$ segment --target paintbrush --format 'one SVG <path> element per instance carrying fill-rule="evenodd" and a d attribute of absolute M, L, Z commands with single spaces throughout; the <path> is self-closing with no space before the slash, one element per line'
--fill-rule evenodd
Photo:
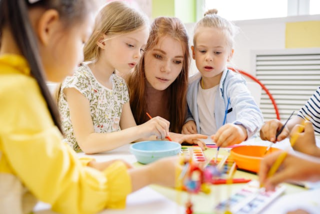
<path fill-rule="evenodd" d="M 275 140 L 277 140 L 278 136 L 281 134 L 287 123 L 291 118 L 295 111 L 294 110 L 286 121 L 285 123 L 281 128 L 276 134 Z M 264 154 L 266 154 L 269 150 L 273 144 L 273 142 L 270 142 L 270 144 L 266 150 Z"/>
<path fill-rule="evenodd" d="M 172 141 L 172 139 L 168 136 L 165 137 L 170 141 Z M 151 119 L 153 118 L 149 115 L 151 114 L 146 113 L 149 118 Z"/>
<path fill-rule="evenodd" d="M 286 157 L 288 152 L 287 151 L 283 151 L 285 152 L 281 153 L 275 162 L 272 166 L 267 175 L 268 178 L 272 176 L 273 176 L 280 166 Z M 298 138 L 300 133 L 304 130 L 304 124 L 305 120 L 303 120 L 301 124 L 302 126 L 301 125 L 293 135 L 290 140 L 291 146 L 293 147 L 296 142 Z M 264 185 L 260 184 L 260 188 L 261 187 Z"/>

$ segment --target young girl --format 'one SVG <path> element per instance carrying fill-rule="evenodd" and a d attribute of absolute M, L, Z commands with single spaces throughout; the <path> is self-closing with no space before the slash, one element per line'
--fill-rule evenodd
<path fill-rule="evenodd" d="M 145 53 L 129 79 L 130 99 L 131 107 L 137 124 L 142 124 L 149 120 L 145 112 L 149 112 L 151 116 L 161 116 L 170 122 L 170 131 L 180 133 L 185 120 L 186 112 L 186 95 L 188 82 L 189 56 L 188 36 L 185 28 L 181 21 L 177 18 L 167 17 L 157 17 L 152 24 L 149 38 L 145 49 Z M 177 142 L 197 143 L 200 147 L 205 148 L 205 144 L 199 140 L 207 137 L 200 135 L 185 135 L 170 133 L 170 137 Z"/>
<path fill-rule="evenodd" d="M 263 118 L 261 112 L 255 103 L 246 86 L 245 80 L 238 74 L 227 69 L 227 64 L 232 58 L 234 51 L 233 47 L 235 31 L 233 25 L 228 21 L 217 15 L 217 10 L 209 10 L 201 20 L 196 24 L 194 34 L 194 46 L 192 46 L 192 55 L 198 69 L 202 76 L 189 84 L 187 98 L 189 114 L 183 129 L 183 133 L 199 133 L 207 135 L 213 135 L 212 139 L 216 142 L 218 146 L 226 146 L 242 142 L 251 136 L 259 129 L 263 122 Z"/>
<path fill-rule="evenodd" d="M 142 168 L 128 170 L 125 164 L 121 161 L 98 163 L 91 160 L 79 160 L 69 146 L 61 143 L 62 138 L 58 112 L 45 83 L 45 75 L 51 81 L 60 81 L 66 77 L 82 59 L 82 46 L 89 36 L 94 19 L 93 1 L 79 0 L 71 0 L 67 1 L 59 0 L 0 0 L 1 47 L 0 52 L 0 196 L 0 213 L 31 213 L 37 199 L 50 204 L 53 210 L 59 213 L 96 213 L 106 208 L 118 208 L 124 206 L 127 194 L 152 183 L 170 186 L 174 186 L 176 169 L 174 160 L 165 159 Z"/>
<path fill-rule="evenodd" d="M 115 72 L 126 75 L 136 66 L 143 52 L 149 33 L 148 23 L 145 17 L 124 3 L 115 1 L 108 4 L 100 11 L 95 23 L 94 32 L 87 43 L 84 48 L 84 59 L 90 63 L 79 67 L 72 77 L 68 77 L 63 83 L 61 89 L 59 99 L 59 108 L 62 115 L 63 129 L 68 142 L 76 152 L 82 151 L 86 153 L 96 153 L 111 150 L 142 138 L 146 138 L 155 135 L 159 139 L 164 139 L 168 134 L 169 122 L 159 117 L 150 120 L 144 124 L 137 127 L 130 108 L 128 91 L 124 79 L 115 74 Z"/>

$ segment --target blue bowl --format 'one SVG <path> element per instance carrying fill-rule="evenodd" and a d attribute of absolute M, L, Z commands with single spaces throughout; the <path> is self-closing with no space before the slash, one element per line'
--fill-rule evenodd
<path fill-rule="evenodd" d="M 145 164 L 148 164 L 165 157 L 174 156 L 179 154 L 181 150 L 181 145 L 178 143 L 170 141 L 145 141 L 143 142 L 135 143 L 130 146 L 130 150 L 132 154 L 134 154 L 139 163 Z"/>

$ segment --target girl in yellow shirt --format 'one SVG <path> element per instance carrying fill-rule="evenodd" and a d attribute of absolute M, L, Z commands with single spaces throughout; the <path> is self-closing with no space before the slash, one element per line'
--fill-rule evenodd
<path fill-rule="evenodd" d="M 0 58 L 0 213 L 30 213 L 38 199 L 51 205 L 53 210 L 60 213 L 95 213 L 103 209 L 124 207 L 127 194 L 152 183 L 170 186 L 174 186 L 175 174 L 175 159 L 164 159 L 155 163 L 139 169 L 129 169 L 124 162 L 118 161 L 99 163 L 89 159 L 78 160 L 73 150 L 61 142 L 62 136 L 58 112 L 45 83 L 46 79 L 56 82 L 62 81 L 75 67 L 82 59 L 82 50 L 83 44 L 90 35 L 94 20 L 95 7 L 92 1 L 80 0 L 0 0 L 0 25 L 1 29 Z"/>

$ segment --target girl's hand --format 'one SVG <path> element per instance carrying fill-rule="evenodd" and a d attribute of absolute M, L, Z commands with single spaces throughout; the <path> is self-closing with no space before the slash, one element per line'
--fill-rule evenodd
<path fill-rule="evenodd" d="M 171 137 L 174 142 L 177 142 L 181 144 L 184 143 L 193 144 L 197 144 L 202 150 L 206 150 L 206 144 L 200 139 L 205 139 L 209 138 L 205 135 L 197 134 L 191 134 L 185 135 L 183 134 L 171 133 L 170 137 Z"/>
<path fill-rule="evenodd" d="M 183 125 L 182 130 L 182 134 L 197 134 L 197 128 L 195 122 L 192 120 L 189 121 Z"/>
<path fill-rule="evenodd" d="M 306 121 L 304 126 L 300 125 L 296 125 L 292 130 L 290 134 L 290 140 L 294 134 L 297 133 L 298 128 L 303 130 L 303 132 L 299 133 L 299 137 L 298 138 L 293 146 L 293 148 L 297 151 L 313 156 L 318 157 L 320 157 L 320 148 L 317 147 L 316 144 L 314 132 L 314 130 L 311 122 Z"/>
<path fill-rule="evenodd" d="M 164 158 L 157 161 L 151 164 L 147 165 L 149 172 L 149 180 L 150 178 L 152 184 L 156 184 L 171 187 L 175 187 L 176 178 L 176 174 L 181 171 L 181 166 L 179 163 L 179 158 L 177 157 L 170 157 L 168 158 Z"/>
<path fill-rule="evenodd" d="M 231 145 L 238 144 L 242 142 L 247 139 L 247 132 L 245 128 L 241 125 L 230 124 L 226 124 L 219 129 L 216 134 L 211 136 L 212 140 L 216 143 L 218 147 L 226 147 Z"/>
<path fill-rule="evenodd" d="M 268 121 L 262 126 L 262 127 L 260 131 L 260 137 L 262 140 L 266 140 L 274 143 L 278 141 L 281 141 L 288 137 L 290 132 L 287 127 L 285 127 L 278 137 L 279 138 L 275 139 L 276 135 L 277 132 L 281 129 L 283 125 L 279 120 L 275 119 L 272 120 Z"/>
<path fill-rule="evenodd" d="M 271 177 L 267 179 L 267 174 L 279 156 L 283 151 L 278 151 L 264 157 L 261 162 L 260 166 L 259 175 L 259 179 L 260 183 L 265 184 L 266 190 L 274 190 L 277 185 L 282 182 L 289 181 L 315 181 L 320 179 L 320 160 L 300 153 L 294 154 L 288 153 L 281 165 L 281 169 L 280 169 Z"/>
<path fill-rule="evenodd" d="M 163 139 L 167 136 L 169 136 L 169 130 L 170 122 L 158 116 L 151 119 L 145 123 L 139 126 L 139 129 L 142 133 L 142 138 L 147 138 L 155 135 L 157 139 Z"/>
<path fill-rule="evenodd" d="M 132 165 L 125 161 L 120 159 L 116 159 L 114 160 L 103 162 L 97 162 L 94 160 L 93 160 L 88 163 L 88 166 L 96 169 L 100 171 L 103 171 L 104 170 L 114 163 L 118 161 L 120 161 L 124 163 L 128 170 L 129 169 L 133 168 Z"/>

